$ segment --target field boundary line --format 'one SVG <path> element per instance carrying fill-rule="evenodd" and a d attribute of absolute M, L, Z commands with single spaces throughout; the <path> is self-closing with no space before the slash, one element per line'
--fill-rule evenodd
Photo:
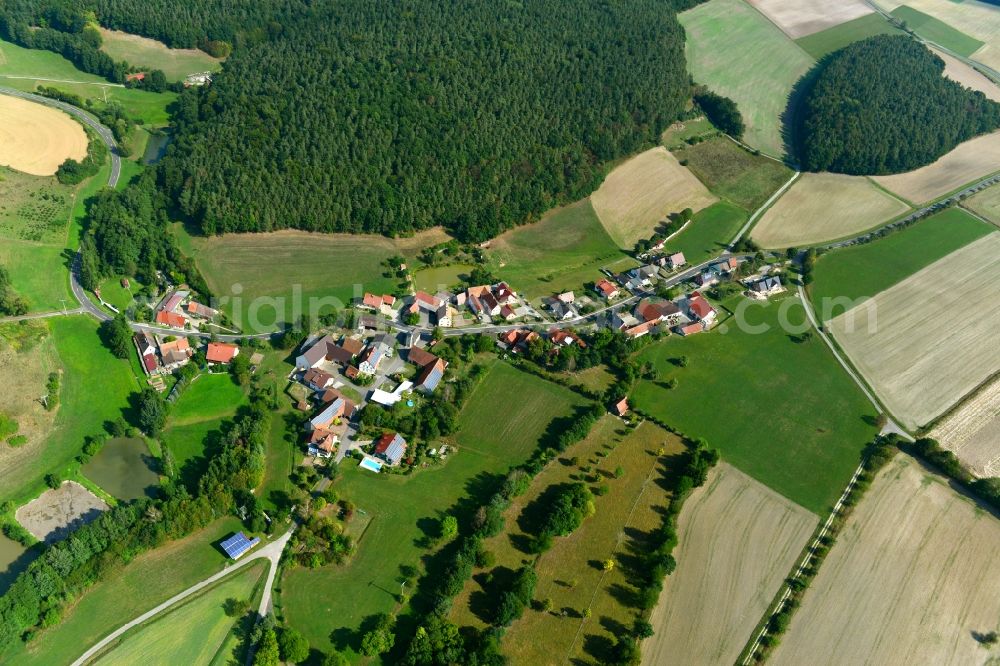
<path fill-rule="evenodd" d="M 634 501 L 624 525 L 622 527 L 622 531 L 630 525 L 632 518 L 640 500 L 643 496 L 657 468 L 657 465 L 660 461 L 661 456 L 656 456 L 638 495 Z M 592 607 L 598 593 L 603 589 L 603 585 L 606 577 L 609 572 L 604 571 L 592 595 L 587 607 L 588 609 Z M 573 640 L 566 654 L 567 660 L 571 654 L 588 618 L 583 618 L 579 624 Z M 611 554 L 617 553 L 622 542 L 619 540 Z M 673 501 L 672 493 L 669 501 Z"/>
<path fill-rule="evenodd" d="M 0 77 L 10 79 L 25 80 L 42 81 L 60 83 L 64 83 L 80 85 L 88 85 L 103 86 L 121 88 L 125 88 L 124 84 L 119 84 L 108 82 L 93 82 L 66 80 L 50 78 L 16 75 L 0 74 Z"/>
<path fill-rule="evenodd" d="M 786 183 L 774 193 L 771 196 L 766 202 L 753 213 L 743 227 L 737 233 L 727 247 L 731 252 L 733 248 L 751 228 L 758 218 L 778 200 L 791 186 L 801 176 L 801 172 L 796 170 Z"/>
<path fill-rule="evenodd" d="M 762 619 L 762 625 L 742 661 L 742 666 L 750 666 L 760 646 L 762 640 L 767 631 L 767 626 L 772 618 L 778 614 L 784 607 L 791 595 L 792 591 L 788 581 L 800 579 L 805 569 L 811 561 L 820 545 L 821 540 L 826 537 L 834 521 L 840 513 L 847 498 L 865 469 L 867 462 L 867 456 L 859 465 L 823 525 L 810 544 L 806 553 L 800 561 L 792 576 L 783 583 L 783 592 L 771 612 Z"/>

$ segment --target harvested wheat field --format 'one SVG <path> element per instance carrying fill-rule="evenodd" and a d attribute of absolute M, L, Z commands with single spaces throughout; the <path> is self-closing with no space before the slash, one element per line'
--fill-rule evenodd
<path fill-rule="evenodd" d="M 817 517 L 724 462 L 713 470 L 706 485 L 694 491 L 682 510 L 678 525 L 677 569 L 668 577 L 651 619 L 655 634 L 642 645 L 643 665 L 660 666 L 671 664 L 730 664 L 734 662 L 815 529 Z"/>
<path fill-rule="evenodd" d="M 622 248 L 631 249 L 639 239 L 647 239 L 653 235 L 657 226 L 670 213 L 679 212 L 686 208 L 698 211 L 719 200 L 684 166 L 661 145 L 635 156 L 613 170 L 590 199 L 594 209 L 611 238 Z"/>
<path fill-rule="evenodd" d="M 965 62 L 938 49 L 930 48 L 934 53 L 944 61 L 945 65 L 944 75 L 968 88 L 982 92 L 987 97 L 995 101 L 1000 101 L 1000 87 L 990 79 Z"/>
<path fill-rule="evenodd" d="M 1000 369 L 1000 246 L 1000 233 L 994 232 L 950 254 L 830 321 L 828 328 L 892 413 L 909 428 L 925 425 L 944 412 Z"/>
<path fill-rule="evenodd" d="M 766 16 L 791 38 L 796 39 L 824 30 L 871 13 L 873 9 L 862 0 L 839 0 L 835 3 L 831 3 L 826 0 L 749 0 L 750 4 Z"/>
<path fill-rule="evenodd" d="M 826 173 L 804 173 L 766 213 L 752 231 L 751 238 L 764 248 L 779 248 L 813 244 L 836 239 L 865 231 L 909 210 L 907 204 L 881 190 L 865 177 Z"/>
<path fill-rule="evenodd" d="M 983 647 L 974 635 L 1000 629 L 1000 559 L 995 556 L 1000 544 L 1000 522 L 956 492 L 910 457 L 900 455 L 881 472 L 850 518 L 804 597 L 803 602 L 769 662 L 774 665 L 879 664 L 883 666 L 921 664 L 982 664 L 997 660 L 1000 651 Z"/>
<path fill-rule="evenodd" d="M 1000 185 L 993 185 L 976 194 L 964 202 L 963 206 L 986 219 L 995 225 L 1000 226 Z"/>
<path fill-rule="evenodd" d="M 954 452 L 965 465 L 978 477 L 991 477 L 1000 476 L 1000 378 L 991 382 L 972 396 L 957 409 L 939 422 L 929 434 L 931 438 L 935 439 L 944 447 Z"/>
<path fill-rule="evenodd" d="M 994 132 L 963 143 L 933 163 L 906 173 L 884 176 L 875 176 L 874 180 L 884 187 L 906 200 L 919 204 L 937 198 L 955 190 L 966 184 L 1000 170 L 1000 132 Z"/>
<path fill-rule="evenodd" d="M 68 158 L 82 160 L 87 154 L 88 138 L 82 126 L 66 114 L 47 106 L 4 95 L 0 99 L 0 164 L 28 174 L 43 176 L 55 174 L 59 166 Z"/>

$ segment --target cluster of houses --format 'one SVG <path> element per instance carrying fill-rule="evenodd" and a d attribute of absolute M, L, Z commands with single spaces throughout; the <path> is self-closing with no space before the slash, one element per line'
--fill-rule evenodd
<path fill-rule="evenodd" d="M 637 338 L 656 331 L 671 330 L 676 333 L 687 336 L 709 329 L 716 322 L 717 312 L 698 291 L 674 300 L 646 298 L 640 301 L 632 312 L 620 311 L 613 313 L 612 326 L 631 338 Z"/>
<path fill-rule="evenodd" d="M 473 286 L 457 293 L 443 291 L 433 295 L 423 291 L 418 291 L 407 299 L 400 299 L 393 296 L 367 293 L 356 303 L 358 308 L 394 321 L 400 318 L 415 318 L 423 325 L 449 328 L 460 324 L 458 320 L 467 318 L 484 323 L 490 323 L 494 321 L 512 321 L 534 314 L 533 310 L 504 281 L 496 284 Z M 362 316 L 361 326 L 368 329 L 367 322 Z"/>
<path fill-rule="evenodd" d="M 529 329 L 518 328 L 498 334 L 498 346 L 503 349 L 515 354 L 519 353 L 534 341 L 542 339 L 542 334 Z M 551 330 L 546 334 L 548 341 L 553 344 L 553 352 L 562 346 L 576 345 L 582 349 L 587 346 L 584 340 L 572 331 L 557 328 Z"/>
<path fill-rule="evenodd" d="M 152 334 L 141 330 L 132 337 L 144 372 L 149 377 L 170 373 L 188 364 L 196 351 L 187 337 L 177 337 Z M 235 344 L 220 342 L 208 342 L 205 350 L 207 363 L 211 366 L 227 365 L 240 353 L 240 348 Z"/>
<path fill-rule="evenodd" d="M 185 330 L 199 327 L 205 323 L 214 321 L 219 315 L 218 311 L 192 299 L 188 290 L 180 288 L 166 295 L 156 307 L 155 322 L 160 325 L 170 328 Z"/>
<path fill-rule="evenodd" d="M 321 458 L 333 457 L 342 444 L 351 447 L 349 428 L 351 419 L 369 402 L 391 408 L 405 399 L 412 406 L 414 392 L 432 395 L 443 379 L 449 363 L 421 345 L 419 336 L 407 336 L 409 346 L 400 350 L 400 362 L 388 362 L 397 357 L 396 340 L 391 334 L 380 334 L 364 339 L 346 334 L 337 336 L 329 334 L 307 344 L 295 360 L 299 381 L 311 391 L 318 412 L 306 424 L 306 445 L 309 455 Z M 388 433 L 373 443 L 370 455 L 391 466 L 398 465 L 405 455 L 406 441 L 397 433 Z M 357 404 L 349 399 L 338 389 L 362 376 L 371 377 L 377 385 L 371 389 L 363 403 Z M 395 374 L 403 368 L 402 361 L 413 366 L 416 371 L 411 380 L 400 381 L 392 391 L 385 389 L 386 375 Z M 396 305 L 394 299 L 385 304 L 389 307 Z M 300 408 L 311 409 L 306 402 Z"/>

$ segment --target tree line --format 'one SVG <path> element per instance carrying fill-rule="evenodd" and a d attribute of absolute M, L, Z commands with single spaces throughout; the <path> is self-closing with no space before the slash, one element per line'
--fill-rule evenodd
<path fill-rule="evenodd" d="M 906 35 L 880 35 L 857 42 L 835 53 L 822 62 L 805 94 L 797 132 L 803 166 L 806 170 L 868 175 L 904 172 L 931 163 L 962 142 L 1000 127 L 1000 105 L 985 96 L 943 76 L 945 63 L 920 43 Z"/>

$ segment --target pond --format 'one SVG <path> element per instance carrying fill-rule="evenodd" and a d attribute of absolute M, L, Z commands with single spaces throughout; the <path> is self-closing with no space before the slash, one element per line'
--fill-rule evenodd
<path fill-rule="evenodd" d="M 150 134 L 142 160 L 143 164 L 150 165 L 157 163 L 164 155 L 171 140 L 171 134 L 163 132 Z"/>
<path fill-rule="evenodd" d="M 138 438 L 116 438 L 108 441 L 97 455 L 83 467 L 83 473 L 107 492 L 120 500 L 130 500 L 152 496 L 159 481 L 157 472 L 158 462 L 150 453 L 144 441 Z"/>
<path fill-rule="evenodd" d="M 0 534 L 0 595 L 4 594 L 16 578 L 39 553 L 36 549 L 26 549 L 18 543 Z"/>

